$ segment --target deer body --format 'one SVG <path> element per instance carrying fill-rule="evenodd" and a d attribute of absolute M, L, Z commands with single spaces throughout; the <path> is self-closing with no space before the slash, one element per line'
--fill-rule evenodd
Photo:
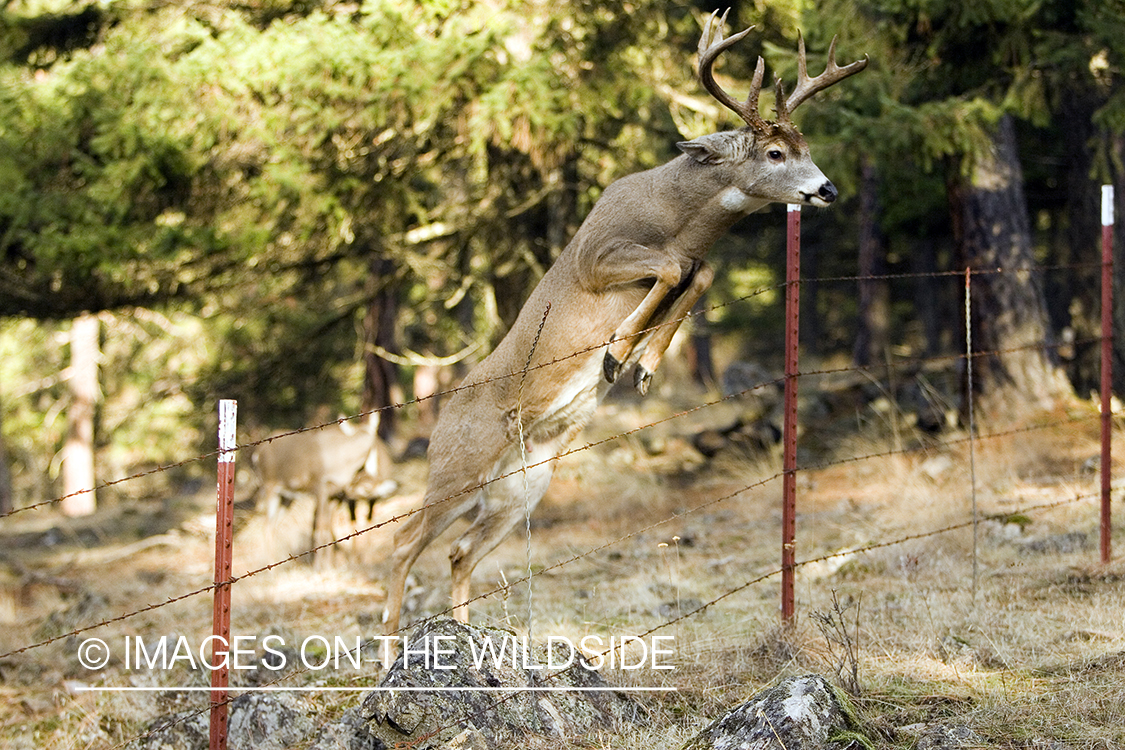
<path fill-rule="evenodd" d="M 811 159 L 803 138 L 792 126 L 779 92 L 779 123 L 764 123 L 756 113 L 762 70 L 760 62 L 751 101 L 739 107 L 748 127 L 708 135 L 677 145 L 685 153 L 664 165 L 619 179 L 608 186 L 575 235 L 529 297 L 511 330 L 489 356 L 476 366 L 442 410 L 429 447 L 430 473 L 422 510 L 407 518 L 396 534 L 385 616 L 385 633 L 397 633 L 406 578 L 419 553 L 459 517 L 473 519 L 450 551 L 454 616 L 467 623 L 471 570 L 545 494 L 556 458 L 585 425 L 624 368 L 634 365 L 634 386 L 643 393 L 681 321 L 710 285 L 714 274 L 703 260 L 711 245 L 739 219 L 773 202 L 826 206 L 836 198 L 836 190 Z M 725 94 L 710 80 L 710 66 L 716 56 L 750 30 L 713 44 L 711 22 L 701 41 L 701 78 L 714 95 Z M 830 53 L 829 71 L 813 80 L 806 77 L 802 44 L 801 81 L 792 98 L 811 96 L 808 84 L 830 85 L 823 79 L 834 70 L 856 72 L 865 62 L 838 69 Z"/>
<path fill-rule="evenodd" d="M 361 423 L 358 429 L 344 422 L 294 434 L 281 433 L 256 448 L 252 461 L 260 482 L 257 498 L 258 510 L 266 510 L 267 522 L 271 530 L 276 522 L 282 492 L 308 492 L 316 497 L 316 506 L 313 521 L 313 546 L 327 545 L 333 538 L 331 523 L 331 496 L 352 486 L 360 470 L 384 473 L 390 457 L 377 434 L 378 414 Z M 314 560 L 320 568 L 330 559 L 329 549 L 315 552 Z"/>

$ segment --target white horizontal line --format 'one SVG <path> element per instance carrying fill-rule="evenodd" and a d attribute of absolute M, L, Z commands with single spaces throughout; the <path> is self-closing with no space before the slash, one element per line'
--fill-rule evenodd
<path fill-rule="evenodd" d="M 673 687 L 510 687 L 480 686 L 458 687 L 419 687 L 415 686 L 399 687 L 273 687 L 234 686 L 221 688 L 194 686 L 164 687 L 150 686 L 124 687 L 120 686 L 76 686 L 72 688 L 74 692 L 171 692 L 175 691 L 198 692 L 396 692 L 425 692 L 446 693 L 469 692 L 677 692 L 679 688 Z"/>

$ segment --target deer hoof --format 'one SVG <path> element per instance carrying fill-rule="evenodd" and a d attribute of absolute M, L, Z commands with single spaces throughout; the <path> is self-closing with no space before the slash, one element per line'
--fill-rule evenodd
<path fill-rule="evenodd" d="M 610 383 L 614 383 L 620 374 L 622 367 L 622 363 L 615 357 L 611 353 L 607 352 L 604 358 L 603 365 L 603 371 L 606 381 Z"/>
<path fill-rule="evenodd" d="M 634 388 L 643 396 L 647 394 L 653 373 L 643 366 L 639 364 L 635 367 L 634 374 Z"/>

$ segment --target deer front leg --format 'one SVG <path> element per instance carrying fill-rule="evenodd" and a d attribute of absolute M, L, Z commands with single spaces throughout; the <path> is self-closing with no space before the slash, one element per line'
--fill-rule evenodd
<path fill-rule="evenodd" d="M 676 300 L 651 338 L 634 371 L 634 386 L 641 395 L 646 395 L 653 374 L 659 365 L 665 352 L 684 319 L 713 282 L 714 273 L 710 266 L 703 261 L 696 269 L 687 288 Z"/>
<path fill-rule="evenodd" d="M 331 544 L 334 539 L 332 523 L 333 507 L 330 500 L 328 487 L 323 485 L 317 486 L 316 497 L 316 503 L 313 522 L 313 561 L 314 569 L 321 571 L 328 569 L 333 565 L 335 546 Z"/>
<path fill-rule="evenodd" d="M 612 335 L 603 363 L 603 369 L 606 380 L 611 383 L 615 382 L 625 362 L 637 344 L 637 336 L 644 328 L 668 296 L 681 281 L 682 269 L 679 263 L 668 258 L 657 267 L 648 258 L 646 264 L 622 264 L 608 270 L 614 283 L 625 283 L 651 277 L 656 279 L 654 285 L 634 311 L 625 318 Z M 628 253 L 618 260 L 628 260 Z M 646 248 L 639 248 L 648 252 Z"/>

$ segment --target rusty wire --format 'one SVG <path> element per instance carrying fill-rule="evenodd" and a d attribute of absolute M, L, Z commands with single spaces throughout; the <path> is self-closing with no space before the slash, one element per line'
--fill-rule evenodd
<path fill-rule="evenodd" d="M 713 400 L 705 402 L 665 417 L 605 438 L 566 450 L 557 456 L 526 466 L 530 469 L 635 434 L 651 427 L 689 415 L 769 386 L 780 384 L 785 378 L 775 378 Z M 1057 422 L 984 435 L 953 439 L 944 443 L 916 448 L 896 449 L 840 459 L 801 467 L 802 470 L 820 470 L 837 465 L 938 448 L 942 445 L 954 445 L 974 440 L 997 438 L 1016 433 L 1050 428 L 1056 424 L 1064 424 L 1098 418 L 1097 417 L 1074 417 Z M 320 551 L 422 512 L 424 508 L 416 508 L 330 541 L 233 577 L 231 583 L 260 574 L 313 555 Z M 4 658 L 100 627 L 124 620 L 213 590 L 216 584 L 212 583 L 195 590 L 91 625 L 78 628 L 68 632 L 0 655 Z M 261 440 L 237 446 L 232 450 L 237 450 L 364 416 L 388 408 L 397 408 L 406 404 L 400 404 L 374 410 L 315 426 L 302 428 Z M 831 368 L 801 372 L 800 377 L 882 369 L 903 364 L 897 362 L 861 368 L 851 367 Z M 493 482 L 500 481 L 523 471 L 523 467 L 486 481 L 443 499 L 435 501 L 434 505 L 452 501 L 466 494 L 478 491 Z M 915 358 L 902 361 L 907 364 L 936 360 L 963 359 L 965 354 L 951 354 L 928 358 Z M 975 352 L 974 356 L 1004 353 L 1040 347 L 1039 343 L 989 352 Z M 431 398 L 522 373 L 521 371 L 489 380 L 461 386 L 427 398 Z M 218 450 L 162 468 L 170 468 L 218 455 Z M 101 486 L 109 486 L 153 473 L 156 469 L 106 483 Z M 507 590 L 505 585 L 472 600 L 470 603 Z M 558 359 L 531 367 L 531 370 L 557 363 L 565 358 Z M 22 509 L 26 510 L 63 499 L 59 498 Z M 571 356 L 587 353 L 601 347 L 591 347 Z M 654 326 L 636 335 L 641 336 L 659 326 Z M 756 290 L 755 294 L 763 293 L 773 287 Z M 628 535 L 612 543 L 634 536 Z M 780 473 L 766 481 L 780 477 Z M 422 399 L 405 403 L 415 403 Z"/>
<path fill-rule="evenodd" d="M 549 361 L 479 381 L 464 383 L 430 395 L 357 413 L 324 423 L 294 429 L 254 441 L 236 445 L 230 451 L 237 452 L 297 434 L 321 429 L 337 424 L 447 396 L 486 384 L 514 377 L 525 377 L 531 371 L 552 366 L 571 358 L 578 357 L 603 348 L 605 344 L 597 344 Z M 0 514 L 0 520 L 25 512 L 55 505 L 67 499 L 216 457 L 220 451 L 214 450 L 190 458 L 138 472 L 124 477 L 99 483 L 93 487 L 13 509 Z M 678 318 L 660 322 L 633 334 L 631 338 L 643 337 L 666 325 L 678 325 L 691 318 L 701 316 L 786 287 L 788 283 L 779 283 L 758 288 L 738 297 L 698 310 L 693 310 Z M 855 276 L 820 277 L 801 281 L 829 282 L 891 280 L 914 278 L 961 278 L 964 271 L 946 271 Z M 964 359 L 965 355 L 960 353 L 906 359 L 861 367 L 847 367 L 801 372 L 800 376 L 856 371 L 866 372 L 933 361 Z M 974 352 L 973 357 L 990 356 L 1028 349 L 1062 347 L 1062 343 L 1037 342 L 1016 347 Z M 977 275 L 991 275 L 1009 272 L 1049 270 L 1044 267 L 1037 269 L 986 269 L 972 272 Z M 1070 264 L 1050 267 L 1056 269 L 1093 267 L 1101 264 Z M 1083 339 L 1072 344 L 1086 344 L 1101 341 L 1100 336 Z"/>
<path fill-rule="evenodd" d="M 1080 416 L 1052 422 L 1016 428 L 980 435 L 957 438 L 938 444 L 868 453 L 800 467 L 801 471 L 819 471 L 838 466 L 870 460 L 932 451 L 944 447 L 975 441 L 998 439 L 1100 418 L 1096 416 Z M 780 478 L 782 473 L 778 472 L 727 494 L 674 514 L 584 552 L 555 563 L 539 571 L 536 575 L 557 569 L 634 537 L 659 526 L 737 496 Z M 179 602 L 191 597 L 211 591 L 219 584 L 210 583 L 197 589 L 133 611 L 86 626 L 1 654 L 2 659 L 37 648 Z M 423 510 L 419 508 L 392 517 L 334 540 L 232 577 L 227 583 L 234 583 L 310 556 L 319 551 L 404 519 Z M 652 423 L 569 450 L 557 457 L 527 466 L 532 468 L 638 432 L 652 425 L 680 417 L 745 393 L 745 391 L 683 411 Z M 466 605 L 506 592 L 527 581 L 526 576 L 501 585 L 468 600 Z M 473 492 L 490 483 L 520 473 L 521 468 L 464 491 Z M 452 613 L 450 607 L 414 624 L 427 622 L 434 618 Z M 465 492 L 437 501 L 446 503 Z M 770 381 L 753 387 L 759 388 L 778 381 Z M 402 633 L 409 626 L 402 626 L 395 633 Z"/>

